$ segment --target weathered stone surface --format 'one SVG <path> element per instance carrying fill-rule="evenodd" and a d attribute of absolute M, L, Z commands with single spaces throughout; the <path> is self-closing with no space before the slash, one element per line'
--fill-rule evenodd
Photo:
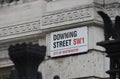
<path fill-rule="evenodd" d="M 59 75 L 62 79 L 68 79 L 73 78 L 73 79 L 77 78 L 90 79 L 97 79 L 109 77 L 106 75 L 105 71 L 109 70 L 109 59 L 105 57 L 106 55 L 102 52 L 104 49 L 98 46 L 96 46 L 96 42 L 98 42 L 104 40 L 103 35 L 103 30 L 101 17 L 97 15 L 96 11 L 101 10 L 103 10 L 103 0 L 58 0 L 51 2 L 50 1 L 47 5 L 47 9 L 46 7 L 47 12 L 41 17 L 41 10 L 39 3 L 35 2 L 28 3 L 2 8 L 0 10 L 0 48 L 1 46 L 0 50 L 0 66 L 3 67 L 8 66 L 12 64 L 12 62 L 8 60 L 8 58 L 7 51 L 7 47 L 11 44 L 20 43 L 25 41 L 26 42 L 33 42 L 38 43 L 41 45 L 45 45 L 47 46 L 47 50 L 46 59 L 42 64 L 39 69 L 43 74 L 43 78 L 46 79 L 52 79 L 55 75 Z M 54 31 L 71 28 L 77 27 L 81 27 L 82 26 L 87 26 L 88 28 L 88 41 L 89 49 L 88 53 L 79 55 L 69 56 L 59 58 L 55 58 L 53 59 L 49 57 L 50 55 L 50 36 L 49 34 Z M 117 15 L 120 15 L 120 12 L 119 3 L 117 3 L 113 4 L 113 0 L 106 0 L 106 4 L 110 2 L 112 4 L 105 5 L 104 11 L 109 14 L 112 18 Z M 96 77 L 91 77 L 91 76 L 95 76 Z M 7 59 L 5 59 L 3 58 L 7 58 Z"/>
<path fill-rule="evenodd" d="M 105 72 L 107 69 L 108 71 L 109 65 L 108 67 L 109 61 L 110 60 L 105 57 L 105 54 L 102 53 L 97 51 L 89 51 L 89 53 L 85 54 L 78 55 L 66 57 L 51 59 L 44 61 L 40 67 L 40 69 L 39 70 L 43 72 L 43 75 L 44 79 L 48 79 L 48 78 L 52 79 L 55 75 L 59 75 L 61 79 L 70 79 L 85 77 L 94 76 L 104 78 L 108 77 L 108 76 Z"/>
<path fill-rule="evenodd" d="M 33 19 L 39 20 L 42 16 L 43 14 L 46 10 L 45 11 L 46 7 L 46 1 L 42 0 L 36 0 L 38 1 L 34 1 L 30 3 L 27 3 L 19 5 L 12 6 L 5 8 L 0 9 L 0 23 L 1 27 L 6 26 L 19 24 L 22 23 L 20 24 L 32 21 L 35 21 Z"/>

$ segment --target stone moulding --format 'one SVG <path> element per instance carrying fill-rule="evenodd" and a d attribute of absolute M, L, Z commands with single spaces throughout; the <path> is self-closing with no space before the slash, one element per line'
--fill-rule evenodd
<path fill-rule="evenodd" d="M 7 36 L 11 36 L 19 34 L 29 33 L 34 31 L 38 31 L 42 29 L 49 28 L 50 28 L 49 25 L 51 26 L 54 25 L 54 27 L 61 23 L 64 24 L 64 22 L 70 22 L 75 21 L 79 19 L 81 19 L 81 21 L 83 21 L 82 19 L 84 19 L 88 17 L 89 17 L 93 16 L 91 14 L 91 9 L 93 8 L 86 6 L 88 7 L 81 8 L 77 9 L 79 8 L 74 8 L 70 10 L 64 10 L 62 13 L 60 10 L 60 12 L 47 15 L 46 15 L 42 17 L 42 21 L 40 20 L 35 21 L 31 22 L 23 23 L 24 24 L 13 25 L 5 27 L 0 28 L 0 38 L 1 36 L 0 40 L 4 40 L 2 38 L 6 39 L 4 38 L 8 39 Z"/>
<path fill-rule="evenodd" d="M 28 32 L 35 31 L 40 29 L 40 20 L 38 20 L 36 21 L 30 22 L 22 24 L 15 25 L 7 27 L 0 28 L 0 37 L 2 37 L 16 34 Z"/>
<path fill-rule="evenodd" d="M 96 12 L 95 8 L 100 9 L 103 7 L 97 4 L 90 4 L 88 5 L 76 7 L 70 9 L 66 9 L 58 11 L 45 14 L 42 18 L 42 21 L 41 19 L 39 20 L 34 21 L 21 24 L 15 25 L 13 25 L 5 27 L 0 28 L 0 40 L 3 40 L 8 39 L 7 37 L 16 38 L 11 36 L 17 36 L 17 34 L 24 36 L 27 34 L 25 33 L 30 34 L 39 34 L 38 30 L 39 31 L 43 29 L 47 29 L 53 27 L 60 26 L 68 24 L 78 23 L 87 21 L 91 20 L 95 20 L 96 19 L 94 13 Z M 111 10 L 111 9 L 113 10 L 115 10 L 115 9 L 113 9 L 113 6 L 110 10 L 110 7 L 109 10 L 112 14 Z M 117 7 L 114 7 L 115 8 Z M 35 32 L 36 31 L 38 32 Z"/>
<path fill-rule="evenodd" d="M 57 24 L 65 22 L 72 21 L 85 18 L 93 16 L 90 14 L 92 13 L 90 13 L 92 8 L 91 7 L 87 7 L 85 8 L 74 10 L 67 11 L 55 14 L 45 16 L 41 19 L 43 19 L 42 22 L 43 27 L 48 25 Z"/>

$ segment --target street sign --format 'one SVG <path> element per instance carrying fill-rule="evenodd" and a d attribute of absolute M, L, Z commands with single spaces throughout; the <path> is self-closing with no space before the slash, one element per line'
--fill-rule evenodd
<path fill-rule="evenodd" d="M 54 32 L 53 31 L 50 35 L 50 56 L 53 57 L 63 56 L 73 54 L 82 53 L 88 51 L 88 31 L 86 26 L 82 27 L 76 28 L 65 30 Z"/>

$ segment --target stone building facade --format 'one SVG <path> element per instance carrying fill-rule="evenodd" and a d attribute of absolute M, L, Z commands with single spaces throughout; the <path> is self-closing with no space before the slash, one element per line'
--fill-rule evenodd
<path fill-rule="evenodd" d="M 107 70 L 109 70 L 109 60 L 104 52 L 104 49 L 98 46 L 96 46 L 96 43 L 104 40 L 103 25 L 102 19 L 101 18 L 97 13 L 97 11 L 103 11 L 107 13 L 111 16 L 111 17 L 114 22 L 114 18 L 116 15 L 120 15 L 120 1 L 118 0 L 46 0 L 48 1 L 40 0 L 29 0 L 23 1 L 21 0 L 16 3 L 14 2 L 8 4 L 8 3 L 1 4 L 0 11 L 0 79 L 6 79 L 9 77 L 10 71 L 13 66 L 13 64 L 10 60 L 8 56 L 8 47 L 17 43 L 24 43 L 22 42 L 30 43 L 28 42 L 36 43 L 47 46 L 47 53 L 45 59 L 42 63 L 39 68 L 39 71 L 42 72 L 43 79 L 54 79 L 52 78 L 56 75 L 60 75 L 60 79 L 108 79 L 109 77 L 106 73 Z M 84 27 L 88 28 L 86 32 L 87 36 L 87 50 L 85 51 L 80 52 L 80 51 L 75 54 L 71 54 L 60 56 L 55 57 L 51 57 L 51 37 L 52 33 L 57 33 L 73 29 L 85 28 Z"/>

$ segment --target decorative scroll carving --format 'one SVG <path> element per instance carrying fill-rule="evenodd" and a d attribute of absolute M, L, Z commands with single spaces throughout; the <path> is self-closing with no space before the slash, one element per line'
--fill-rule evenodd
<path fill-rule="evenodd" d="M 58 26 L 60 24 L 68 23 L 69 25 L 69 21 L 71 23 L 77 22 L 81 22 L 89 20 L 94 19 L 94 13 L 93 15 L 94 10 L 93 9 L 93 5 L 86 5 L 88 6 L 77 7 L 70 9 L 63 10 L 56 12 L 50 13 L 49 15 L 49 13 L 41 18 L 43 19 L 41 20 L 39 20 L 31 22 L 20 24 L 11 26 L 5 27 L 0 28 L 0 36 L 2 40 L 2 37 L 7 38 L 5 37 L 10 36 L 18 34 L 30 33 L 31 31 L 33 34 L 33 31 L 37 31 L 41 29 L 41 27 L 43 28 L 47 28 L 45 27 L 50 28 L 48 27 L 49 25 L 54 26 Z M 112 16 L 116 15 L 112 13 L 113 10 L 115 10 L 114 7 L 114 5 L 111 9 L 110 7 L 109 10 L 107 9 L 110 15 Z M 99 8 L 98 6 L 97 8 Z M 112 11 L 111 10 L 112 8 Z"/>
<path fill-rule="evenodd" d="M 87 7 L 89 8 L 84 8 L 77 10 L 75 10 L 64 12 L 51 15 L 44 16 L 42 19 L 43 19 L 42 22 L 43 27 L 44 26 L 54 24 L 65 22 L 79 19 L 82 19 L 93 16 L 91 14 L 91 13 L 90 9 L 92 8 Z"/>
<path fill-rule="evenodd" d="M 40 20 L 32 22 L 30 22 L 22 24 L 12 26 L 6 27 L 0 29 L 0 37 L 12 35 L 22 33 L 35 31 L 40 29 Z"/>
<path fill-rule="evenodd" d="M 20 34 L 29 32 L 36 31 L 40 30 L 42 24 L 42 27 L 49 25 L 56 24 L 56 25 L 60 23 L 66 22 L 73 21 L 81 19 L 82 20 L 80 21 L 84 21 L 82 19 L 84 19 L 88 18 L 92 16 L 91 11 L 91 7 L 83 7 L 85 8 L 81 8 L 77 9 L 79 8 L 75 9 L 77 8 L 70 10 L 66 10 L 62 12 L 55 13 L 43 16 L 41 23 L 40 20 L 35 21 L 21 24 L 11 26 L 0 28 L 0 37 L 4 37 L 12 35 Z"/>

